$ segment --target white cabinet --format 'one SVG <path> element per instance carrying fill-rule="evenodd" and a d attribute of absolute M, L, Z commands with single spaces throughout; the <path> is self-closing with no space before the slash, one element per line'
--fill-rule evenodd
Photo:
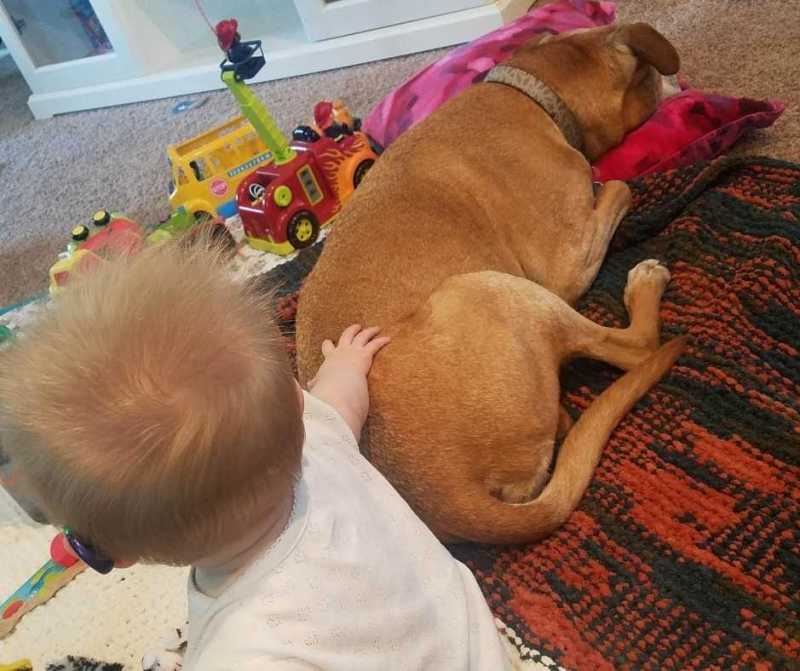
<path fill-rule="evenodd" d="M 131 69 L 131 63 L 125 52 L 115 50 L 108 34 L 87 0 L 0 0 L 0 35 L 33 92 L 78 86 L 88 81 L 101 83 L 123 78 Z M 88 7 L 89 17 L 84 13 Z"/>
<path fill-rule="evenodd" d="M 0 35 L 33 92 L 28 102 L 37 119 L 65 112 L 187 94 L 221 87 L 218 66 L 222 56 L 211 31 L 194 0 L 0 0 Z M 254 81 L 282 78 L 357 64 L 468 41 L 521 15 L 532 4 L 532 0 L 197 0 L 211 23 L 235 16 L 244 39 L 262 39 L 268 65 Z M 331 91 L 332 96 L 347 92 Z"/>
<path fill-rule="evenodd" d="M 481 6 L 494 4 L 492 0 L 401 0 L 295 0 L 295 4 L 304 26 L 307 36 L 312 40 L 319 40 L 371 30 Z"/>

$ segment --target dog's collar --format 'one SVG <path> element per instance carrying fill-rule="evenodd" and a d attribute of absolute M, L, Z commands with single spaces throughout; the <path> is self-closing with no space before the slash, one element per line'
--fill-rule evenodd
<path fill-rule="evenodd" d="M 483 81 L 500 83 L 516 89 L 526 95 L 541 107 L 549 115 L 559 128 L 569 144 L 579 151 L 582 147 L 582 134 L 576 118 L 556 92 L 539 79 L 530 73 L 516 67 L 508 65 L 498 65 L 489 72 Z"/>

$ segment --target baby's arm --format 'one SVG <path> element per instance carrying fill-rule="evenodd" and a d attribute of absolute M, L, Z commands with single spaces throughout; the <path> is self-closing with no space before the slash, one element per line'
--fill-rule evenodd
<path fill-rule="evenodd" d="M 369 400 L 367 378 L 375 354 L 390 341 L 388 337 L 376 337 L 380 330 L 377 326 L 361 330 L 361 325 L 352 325 L 345 330 L 335 346 L 331 340 L 325 340 L 322 345 L 322 352 L 325 359 L 317 374 L 309 384 L 309 390 L 313 395 L 327 403 L 340 413 L 358 440 L 369 410 Z"/>

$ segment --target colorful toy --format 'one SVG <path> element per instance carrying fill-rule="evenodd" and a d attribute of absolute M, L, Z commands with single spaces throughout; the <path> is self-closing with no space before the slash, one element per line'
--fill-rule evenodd
<path fill-rule="evenodd" d="M 179 144 L 167 146 L 167 155 L 172 174 L 169 199 L 171 208 L 175 211 L 182 207 L 198 219 L 207 220 L 215 216 L 227 218 L 236 214 L 236 191 L 241 180 L 255 168 L 272 161 L 272 155 L 252 126 L 243 116 L 237 116 L 205 132 Z"/>
<path fill-rule="evenodd" d="M 37 606 L 46 602 L 59 590 L 85 569 L 86 565 L 76 557 L 69 547 L 64 535 L 60 533 L 51 541 L 50 552 L 51 558 L 22 585 L 15 593 L 0 605 L 0 640 L 9 634 L 24 615 Z"/>
<path fill-rule="evenodd" d="M 55 297 L 59 294 L 73 272 L 86 272 L 113 256 L 126 255 L 138 252 L 144 240 L 144 229 L 137 223 L 123 214 L 99 210 L 93 217 L 93 229 L 81 224 L 73 228 L 71 239 L 65 252 L 59 255 L 59 259 L 50 269 L 50 294 Z"/>
<path fill-rule="evenodd" d="M 4 325 L 0 325 L 0 344 L 10 340 L 14 337 L 14 333 L 11 329 Z"/>
<path fill-rule="evenodd" d="M 99 210 L 93 217 L 93 230 L 83 224 L 73 228 L 71 239 L 65 252 L 59 255 L 59 259 L 50 269 L 50 293 L 54 298 L 62 291 L 72 272 L 83 272 L 90 271 L 105 260 L 115 256 L 136 254 L 144 244 L 160 244 L 168 240 L 186 235 L 192 236 L 206 230 L 212 239 L 222 241 L 227 248 L 235 249 L 236 243 L 222 220 L 216 217 L 207 219 L 198 217 L 181 206 L 164 221 L 153 228 L 149 234 L 144 228 L 125 215 Z"/>
<path fill-rule="evenodd" d="M 184 206 L 180 206 L 164 221 L 155 227 L 151 233 L 147 236 L 146 241 L 151 244 L 160 244 L 173 239 L 182 235 L 189 231 L 197 223 L 194 215 L 187 211 Z"/>
<path fill-rule="evenodd" d="M 222 242 L 224 246 L 232 250 L 236 248 L 236 242 L 222 219 L 216 217 L 208 220 L 202 220 L 181 206 L 164 221 L 157 225 L 146 238 L 147 244 L 159 244 L 177 238 L 187 236 L 192 240 L 195 236 L 207 231 L 211 239 Z"/>
<path fill-rule="evenodd" d="M 123 215 L 102 210 L 94 216 L 92 229 L 82 224 L 74 228 L 68 246 L 50 270 L 50 294 L 57 297 L 73 272 L 90 270 L 109 256 L 137 253 L 144 242 L 157 245 L 176 237 L 209 229 L 196 224 L 211 226 L 210 235 L 232 249 L 237 245 L 221 219 L 234 215 L 239 210 L 248 243 L 256 249 L 285 255 L 315 243 L 322 227 L 329 223 L 378 158 L 367 136 L 360 131 L 360 119 L 354 119 L 342 101 L 320 102 L 314 109 L 315 126 L 297 126 L 291 146 L 280 131 L 263 103 L 250 90 L 244 81 L 255 76 L 266 63 L 260 40 L 242 42 L 235 19 L 218 23 L 215 33 L 226 57 L 220 65 L 222 79 L 238 103 L 243 114 L 166 150 L 172 173 L 170 192 L 171 216 L 147 233 L 140 225 Z"/>
<path fill-rule="evenodd" d="M 336 100 L 332 102 L 322 100 L 314 107 L 314 124 L 313 129 L 320 135 L 324 134 L 335 139 L 343 135 L 361 129 L 361 119 L 353 118 L 348 108 L 342 100 Z"/>
<path fill-rule="evenodd" d="M 0 671 L 33 671 L 33 665 L 29 659 L 22 659 L 10 664 L 6 664 L 0 665 Z"/>
<path fill-rule="evenodd" d="M 377 158 L 366 135 L 356 130 L 356 123 L 340 102 L 337 119 L 332 102 L 317 105 L 316 121 L 322 122 L 321 133 L 307 127 L 300 127 L 292 134 L 295 140 L 291 145 L 280 131 L 264 104 L 250 90 L 245 81 L 254 77 L 266 63 L 260 40 L 243 42 L 239 36 L 237 22 L 232 19 L 218 23 L 216 31 L 218 42 L 227 55 L 220 65 L 222 79 L 237 101 L 243 113 L 273 156 L 272 163 L 257 168 L 242 180 L 237 191 L 238 208 L 248 243 L 254 248 L 283 255 L 311 245 L 317 240 L 321 227 L 329 223 L 364 177 Z"/>

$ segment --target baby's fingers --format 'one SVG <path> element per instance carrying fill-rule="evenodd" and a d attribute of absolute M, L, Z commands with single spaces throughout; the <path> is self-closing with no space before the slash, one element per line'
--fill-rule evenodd
<path fill-rule="evenodd" d="M 339 339 L 338 346 L 351 344 L 353 342 L 354 338 L 361 330 L 361 325 L 357 324 L 353 324 L 346 329 L 342 334 Z"/>
<path fill-rule="evenodd" d="M 334 351 L 335 347 L 332 341 L 326 338 L 322 344 L 322 353 L 325 358 Z"/>
<path fill-rule="evenodd" d="M 373 356 L 379 351 L 386 345 L 390 342 L 391 338 L 388 336 L 383 336 L 381 337 L 375 338 L 368 343 L 364 348 L 369 354 Z"/>
<path fill-rule="evenodd" d="M 357 334 L 353 340 L 353 344 L 359 346 L 363 346 L 370 342 L 380 331 L 380 327 L 369 327 Z"/>

